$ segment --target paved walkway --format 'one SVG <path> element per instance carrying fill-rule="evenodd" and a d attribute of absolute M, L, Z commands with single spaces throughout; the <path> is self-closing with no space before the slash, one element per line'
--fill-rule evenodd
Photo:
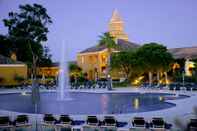
<path fill-rule="evenodd" d="M 168 102 L 176 104 L 176 106 L 171 108 L 164 109 L 156 111 L 142 112 L 138 113 L 120 114 L 114 116 L 118 119 L 116 120 L 130 122 L 133 117 L 136 116 L 141 116 L 145 118 L 147 120 L 151 120 L 152 117 L 162 117 L 170 123 L 174 123 L 175 118 L 179 118 L 180 119 L 186 123 L 188 119 L 194 117 L 193 111 L 193 107 L 197 106 L 197 101 L 196 103 L 197 97 L 197 92 L 187 91 L 171 91 L 167 90 L 151 89 L 143 89 L 123 88 L 117 88 L 117 89 L 110 91 L 108 91 L 104 89 L 87 89 L 75 90 L 71 90 L 71 92 L 79 92 L 98 93 L 127 93 L 131 92 L 148 93 L 169 93 L 187 95 L 191 97 L 189 97 L 184 99 L 170 100 L 166 101 Z M 12 116 L 12 119 L 14 119 L 14 115 L 15 116 L 21 113 L 8 111 L 0 110 L 0 115 L 7 115 Z M 21 91 L 11 89 L 13 90 L 0 90 L 0 94 L 15 93 L 21 93 Z M 70 117 L 73 117 L 74 119 L 85 120 L 87 115 L 74 115 Z M 39 122 L 41 119 L 42 115 L 27 114 L 33 118 L 32 121 L 35 121 L 35 118 L 37 118 Z M 43 90 L 40 92 L 55 92 L 55 90 Z M 97 116 L 101 119 L 103 119 L 103 115 L 101 115 Z M 130 126 L 128 125 L 126 128 L 127 128 Z"/>

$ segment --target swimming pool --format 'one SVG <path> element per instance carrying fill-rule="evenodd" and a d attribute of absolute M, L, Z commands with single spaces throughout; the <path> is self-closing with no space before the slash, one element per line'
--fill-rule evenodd
<path fill-rule="evenodd" d="M 54 114 L 75 114 L 79 115 L 81 114 L 86 115 L 95 114 L 123 114 L 130 113 L 143 112 L 159 110 L 169 108 L 176 106 L 175 104 L 169 103 L 164 100 L 172 98 L 181 99 L 187 97 L 181 95 L 176 98 L 173 94 L 155 93 L 143 93 L 145 94 L 137 93 L 80 93 L 76 92 L 70 93 L 72 100 L 66 101 L 58 101 L 55 92 L 51 93 L 41 93 L 40 97 L 40 101 L 38 105 L 38 113 L 41 114 L 51 113 Z M 34 113 L 34 106 L 33 106 L 31 94 L 23 95 L 19 93 L 15 93 L 11 94 L 4 94 L 0 95 L 0 109 L 18 112 L 27 113 Z"/>

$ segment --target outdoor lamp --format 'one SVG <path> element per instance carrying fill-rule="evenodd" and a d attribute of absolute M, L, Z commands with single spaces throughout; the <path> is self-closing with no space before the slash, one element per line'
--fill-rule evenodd
<path fill-rule="evenodd" d="M 107 76 L 107 78 L 110 78 L 111 77 L 109 73 Z"/>

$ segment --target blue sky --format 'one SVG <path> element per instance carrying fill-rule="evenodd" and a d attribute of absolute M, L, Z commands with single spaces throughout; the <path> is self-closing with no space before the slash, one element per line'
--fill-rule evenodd
<path fill-rule="evenodd" d="M 66 44 L 68 56 L 69 60 L 76 60 L 76 54 L 84 49 L 97 44 L 100 35 L 108 30 L 108 23 L 114 9 L 117 9 L 125 22 L 125 31 L 129 36 L 129 40 L 133 42 L 141 44 L 151 42 L 157 42 L 163 44 L 169 48 L 182 47 L 197 46 L 197 0 L 0 0 L 0 20 L 2 19 L 7 17 L 9 11 L 18 11 L 18 4 L 35 3 L 42 4 L 48 10 L 48 14 L 52 17 L 53 23 L 49 28 L 50 32 L 48 35 L 48 40 L 45 44 L 49 45 L 54 60 L 58 61 L 60 55 L 59 51 L 62 43 Z M 0 34 L 7 34 L 7 29 L 3 26 L 3 22 L 1 20 L 0 22 Z"/>

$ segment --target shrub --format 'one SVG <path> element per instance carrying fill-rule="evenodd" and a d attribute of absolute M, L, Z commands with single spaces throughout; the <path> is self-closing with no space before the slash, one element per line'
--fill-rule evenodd
<path fill-rule="evenodd" d="M 116 87 L 114 88 L 119 87 L 126 87 L 130 86 L 130 83 L 128 81 L 125 81 L 121 82 L 113 82 L 113 87 Z"/>
<path fill-rule="evenodd" d="M 20 83 L 21 82 L 22 82 L 26 79 L 22 76 L 15 75 L 14 80 Z"/>

